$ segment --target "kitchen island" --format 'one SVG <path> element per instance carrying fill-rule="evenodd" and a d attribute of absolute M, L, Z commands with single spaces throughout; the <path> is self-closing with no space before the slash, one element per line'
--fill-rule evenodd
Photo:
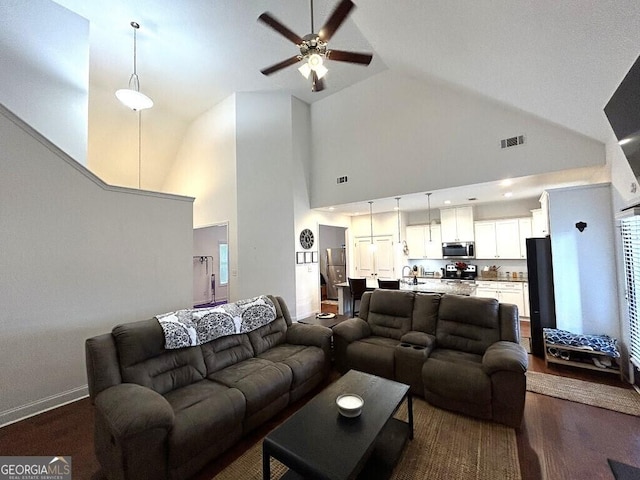
<path fill-rule="evenodd" d="M 400 290 L 430 293 L 445 293 L 463 295 L 474 295 L 476 286 L 474 281 L 470 280 L 434 279 L 423 279 L 418 280 L 418 284 L 413 284 L 411 280 L 407 281 L 401 279 Z M 350 288 L 348 282 L 344 282 L 335 285 L 338 289 L 338 314 L 351 316 L 351 304 L 352 298 Z M 367 278 L 367 290 L 371 291 L 378 288 L 377 280 Z"/>

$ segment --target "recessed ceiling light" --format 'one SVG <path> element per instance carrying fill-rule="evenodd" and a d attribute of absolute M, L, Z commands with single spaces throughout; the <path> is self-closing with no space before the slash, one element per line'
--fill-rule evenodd
<path fill-rule="evenodd" d="M 507 197 L 507 198 L 512 196 L 514 194 L 511 192 L 506 192 L 502 195 L 505 197 Z"/>
<path fill-rule="evenodd" d="M 629 143 L 633 140 L 632 139 L 627 137 L 619 141 L 618 144 L 621 146 Z"/>
<path fill-rule="evenodd" d="M 513 183 L 511 179 L 505 179 L 501 181 L 500 185 L 503 186 L 508 187 L 506 186 L 511 186 L 512 184 Z"/>
<path fill-rule="evenodd" d="M 329 207 L 330 212 L 331 211 L 335 210 L 335 207 L 331 206 L 332 207 Z"/>
<path fill-rule="evenodd" d="M 442 203 L 449 205 L 447 204 L 451 204 L 451 201 L 449 200 L 446 200 Z"/>

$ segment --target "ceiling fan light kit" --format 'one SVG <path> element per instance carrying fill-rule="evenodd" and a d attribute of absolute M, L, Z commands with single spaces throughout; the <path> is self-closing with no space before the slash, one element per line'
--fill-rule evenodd
<path fill-rule="evenodd" d="M 120 89 L 115 92 L 116 96 L 121 103 L 127 107 L 135 111 L 151 108 L 153 105 L 153 101 L 147 96 L 140 92 L 140 88 L 139 79 L 137 73 L 137 53 L 136 32 L 141 26 L 135 21 L 130 23 L 134 33 L 133 52 L 133 72 L 129 80 L 128 88 L 124 89 Z"/>
<path fill-rule="evenodd" d="M 324 65 L 325 59 L 365 65 L 369 65 L 373 57 L 371 54 L 328 49 L 328 43 L 330 39 L 346 19 L 356 5 L 350 0 L 342 0 L 333 11 L 319 33 L 311 33 L 303 37 L 297 35 L 268 12 L 264 13 L 257 19 L 271 28 L 296 45 L 300 53 L 276 64 L 261 70 L 264 75 L 270 75 L 300 61 L 305 61 L 297 70 L 307 79 L 311 76 L 312 80 L 312 91 L 320 91 L 324 89 L 323 77 L 328 73 L 328 68 Z M 311 31 L 314 32 L 313 17 L 313 0 L 310 0 L 311 20 Z"/>

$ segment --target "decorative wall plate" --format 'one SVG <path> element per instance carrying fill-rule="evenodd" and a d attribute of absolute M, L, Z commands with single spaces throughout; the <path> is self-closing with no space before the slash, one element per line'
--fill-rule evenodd
<path fill-rule="evenodd" d="M 314 237 L 313 232 L 309 229 L 305 229 L 301 231 L 300 236 L 300 243 L 303 249 L 311 249 L 314 244 Z"/>

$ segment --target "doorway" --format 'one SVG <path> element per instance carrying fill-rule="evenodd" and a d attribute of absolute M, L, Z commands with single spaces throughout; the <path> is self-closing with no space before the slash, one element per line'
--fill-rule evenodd
<path fill-rule="evenodd" d="M 324 225 L 319 225 L 319 235 L 318 246 L 320 261 L 320 288 L 321 312 L 326 313 L 338 313 L 338 288 L 334 285 L 347 282 L 347 274 L 348 270 L 346 248 L 346 227 L 340 227 Z"/>
<path fill-rule="evenodd" d="M 228 223 L 223 223 L 194 229 L 193 236 L 193 307 L 207 307 L 227 303 L 229 296 L 228 292 L 229 274 Z"/>

